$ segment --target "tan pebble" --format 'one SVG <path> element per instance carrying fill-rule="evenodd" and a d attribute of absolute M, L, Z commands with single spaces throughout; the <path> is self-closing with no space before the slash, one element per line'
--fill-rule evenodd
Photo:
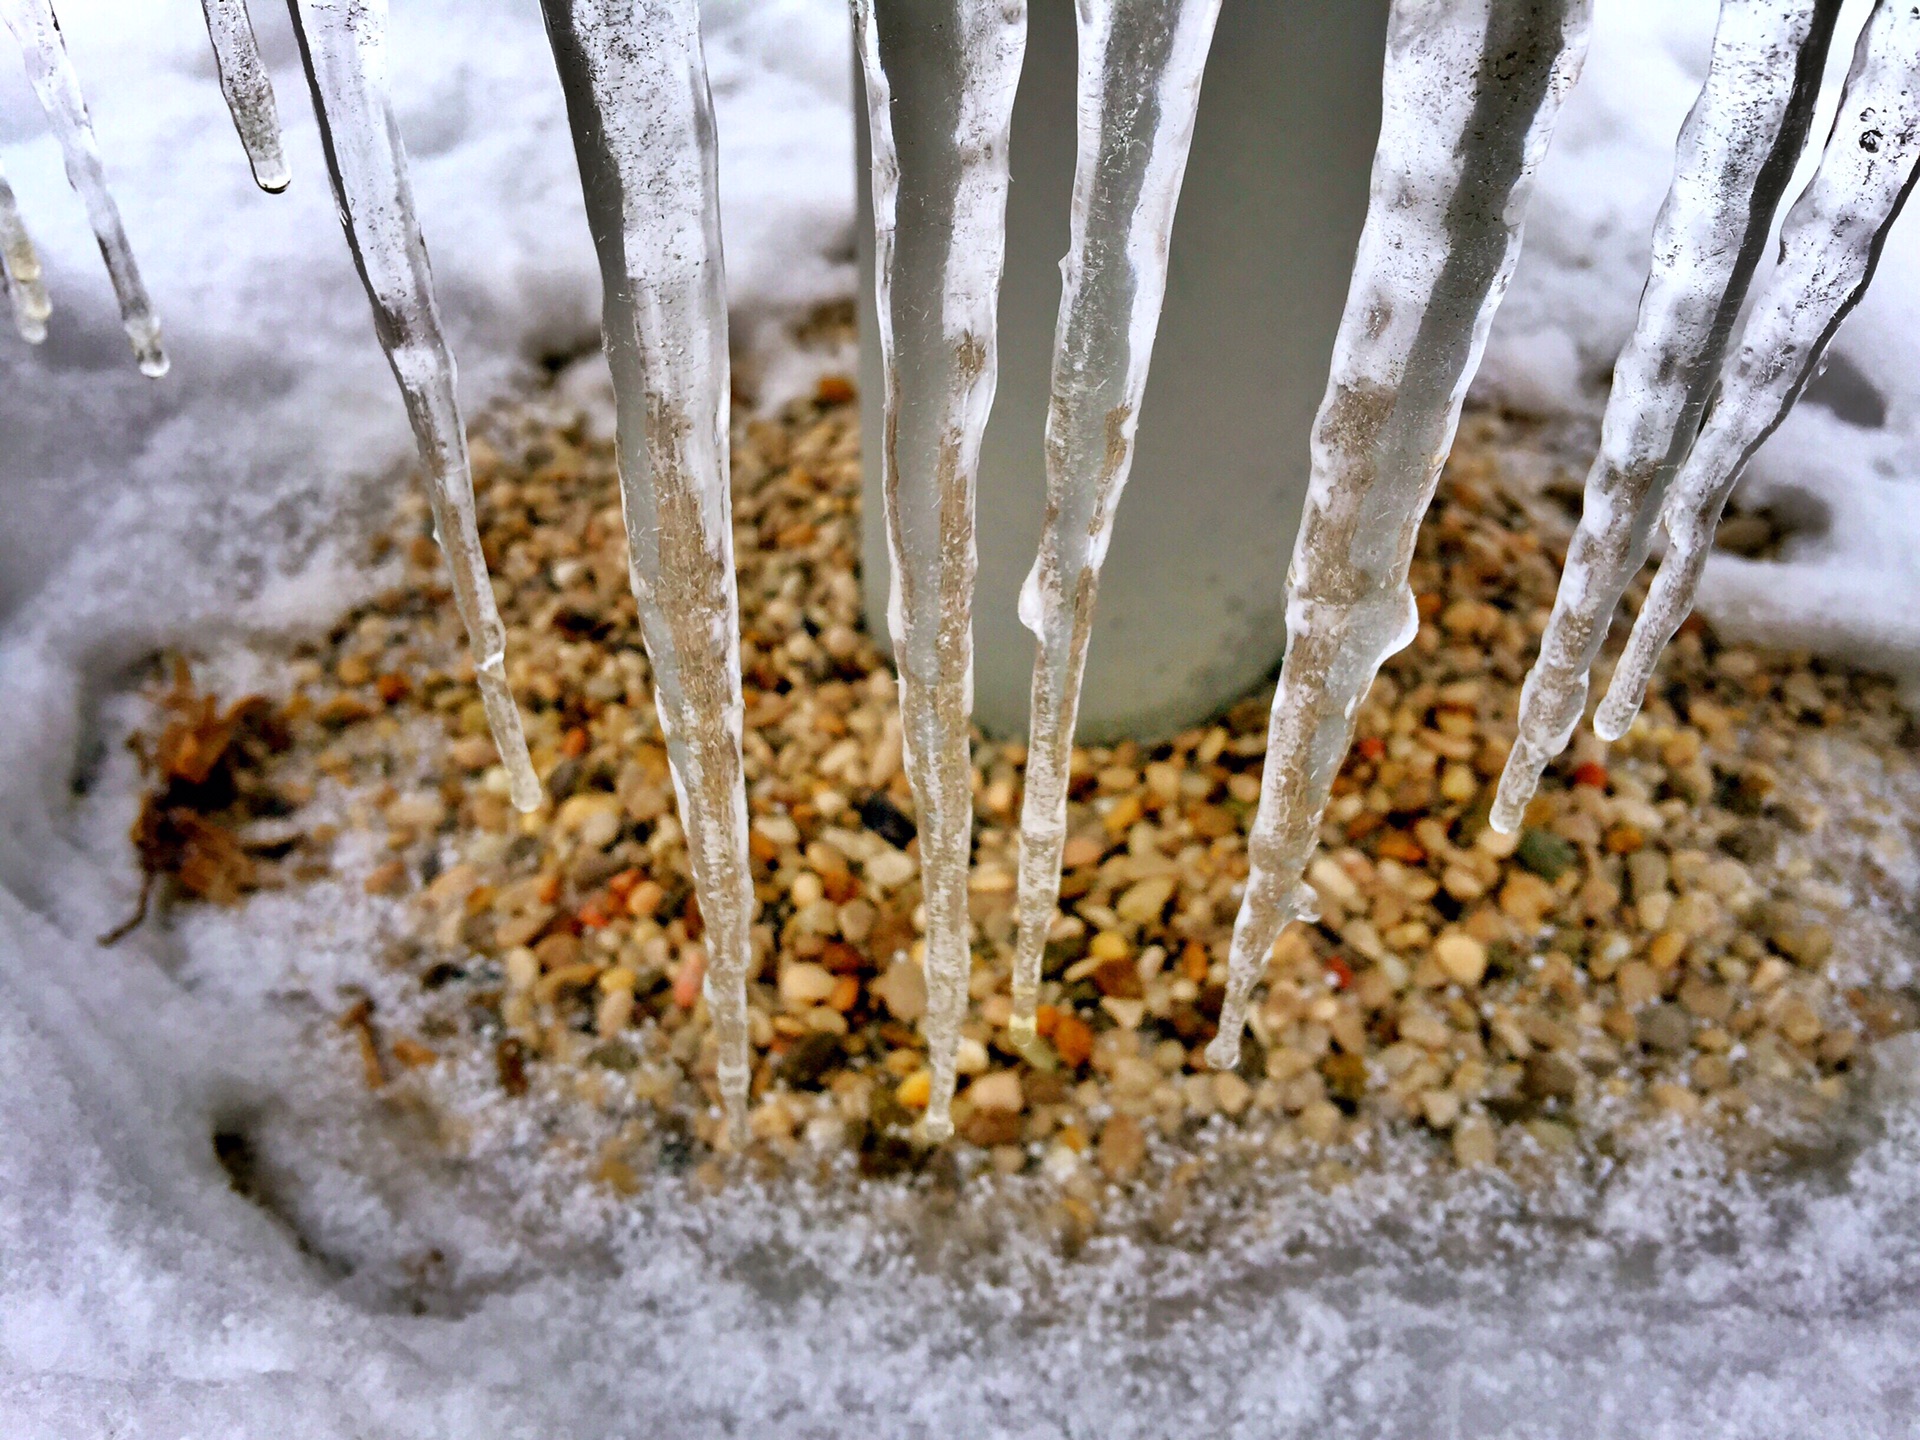
<path fill-rule="evenodd" d="M 364 882 L 366 894 L 383 896 L 397 893 L 403 886 L 407 878 L 407 868 L 404 861 L 396 858 L 379 865 L 368 874 Z"/>
<path fill-rule="evenodd" d="M 1062 858 L 1063 868 L 1070 870 L 1099 863 L 1106 850 L 1102 841 L 1087 835 L 1080 835 L 1068 839 L 1063 847 Z"/>
<path fill-rule="evenodd" d="M 1449 1090 L 1429 1090 L 1420 1095 L 1421 1110 L 1427 1123 L 1436 1130 L 1446 1130 L 1454 1124 L 1460 1113 L 1460 1097 Z"/>
<path fill-rule="evenodd" d="M 508 950 L 504 957 L 504 965 L 509 986 L 513 990 L 519 992 L 531 990 L 539 978 L 540 968 L 538 960 L 531 949 L 521 946 Z"/>
<path fill-rule="evenodd" d="M 1144 1161 L 1146 1150 L 1146 1134 L 1140 1122 L 1131 1115 L 1117 1114 L 1108 1120 L 1101 1132 L 1096 1154 L 1097 1164 L 1109 1179 L 1117 1181 L 1125 1180 L 1136 1174 Z"/>
<path fill-rule="evenodd" d="M 782 1002 L 790 1008 L 799 1009 L 822 1003 L 833 993 L 835 976 L 823 966 L 814 963 L 801 961 L 787 964 L 780 972 L 778 989 Z"/>
<path fill-rule="evenodd" d="M 1452 1033 L 1446 1023 L 1429 1012 L 1410 1005 L 1402 1008 L 1398 1024 L 1398 1032 L 1402 1038 L 1430 1049 L 1443 1049 L 1451 1043 Z"/>
<path fill-rule="evenodd" d="M 1434 943 L 1434 956 L 1449 978 L 1460 984 L 1470 986 L 1479 984 L 1486 972 L 1488 957 L 1486 948 L 1481 942 L 1461 932 L 1451 931 L 1442 934 Z"/>
<path fill-rule="evenodd" d="M 1698 1090 L 1710 1093 L 1724 1089 L 1732 1083 L 1733 1075 L 1729 1062 L 1723 1056 L 1710 1054 L 1700 1056 L 1694 1063 L 1690 1072 L 1693 1086 Z"/>
<path fill-rule="evenodd" d="M 1127 889 L 1116 902 L 1115 909 L 1121 918 L 1136 924 L 1145 925 L 1157 920 L 1176 888 L 1176 882 L 1171 875 L 1160 875 L 1141 880 Z"/>
<path fill-rule="evenodd" d="M 1667 1082 L 1655 1082 L 1647 1088 L 1650 1099 L 1661 1109 L 1687 1117 L 1697 1115 L 1701 1107 L 1701 1099 L 1683 1085 Z"/>
<path fill-rule="evenodd" d="M 790 1138 L 795 1127 L 795 1117 L 780 1097 L 772 1097 L 753 1109 L 748 1118 L 749 1129 L 755 1137 L 764 1141 L 780 1140 Z"/>
<path fill-rule="evenodd" d="M 869 985 L 870 991 L 880 999 L 896 1019 L 910 1023 L 922 1017 L 926 1008 L 927 994 L 924 976 L 920 965 L 909 959 L 895 961 L 882 976 Z"/>
<path fill-rule="evenodd" d="M 988 1110 L 1019 1111 L 1024 1107 L 1024 1097 L 1018 1072 L 1011 1070 L 1003 1070 L 980 1076 L 964 1092 L 976 1109 Z"/>
<path fill-rule="evenodd" d="M 1491 1165 L 1497 1160 L 1498 1140 L 1493 1124 L 1484 1116 L 1470 1115 L 1459 1120 L 1454 1126 L 1451 1141 L 1452 1150 L 1456 1163 L 1464 1167 Z"/>
<path fill-rule="evenodd" d="M 877 917 L 876 906 L 864 899 L 855 899 L 841 906 L 838 915 L 838 931 L 848 942 L 857 946 L 863 945 L 872 934 Z"/>
<path fill-rule="evenodd" d="M 631 987 L 604 991 L 596 1008 L 595 1021 L 596 1033 L 603 1039 L 614 1037 L 625 1029 L 631 1018 L 634 1006 L 634 996 Z"/>
<path fill-rule="evenodd" d="M 903 852 L 888 848 L 867 861 L 864 868 L 868 879 L 883 891 L 891 891 L 908 881 L 916 872 L 917 867 L 913 859 Z"/>
<path fill-rule="evenodd" d="M 958 1042 L 955 1059 L 955 1068 L 957 1073 L 964 1076 L 981 1075 L 989 1068 L 989 1057 L 986 1048 L 980 1041 L 969 1036 L 963 1036 Z"/>
<path fill-rule="evenodd" d="M 1220 1111 L 1231 1117 L 1238 1117 L 1252 1100 L 1252 1088 L 1236 1073 L 1229 1071 L 1212 1073 L 1211 1082 L 1214 1103 Z"/>
<path fill-rule="evenodd" d="M 638 981 L 637 973 L 628 965 L 618 964 L 604 971 L 598 978 L 598 984 L 601 990 L 606 993 L 622 990 L 631 992 L 636 988 Z"/>
<path fill-rule="evenodd" d="M 1343 1118 L 1339 1109 L 1329 1101 L 1321 1100 L 1308 1105 L 1300 1114 L 1299 1121 L 1302 1131 L 1308 1140 L 1318 1144 L 1333 1144 L 1339 1139 L 1343 1128 Z"/>
<path fill-rule="evenodd" d="M 1658 975 L 1650 965 L 1636 960 L 1621 966 L 1614 979 L 1621 1005 L 1629 1010 L 1636 1009 L 1656 998 L 1661 992 L 1661 983 Z"/>
<path fill-rule="evenodd" d="M 1103 996 L 1100 1002 L 1101 1008 L 1109 1014 L 1122 1029 L 1130 1031 L 1137 1030 L 1144 1021 L 1147 1011 L 1147 1003 L 1145 999 L 1114 996 Z"/>

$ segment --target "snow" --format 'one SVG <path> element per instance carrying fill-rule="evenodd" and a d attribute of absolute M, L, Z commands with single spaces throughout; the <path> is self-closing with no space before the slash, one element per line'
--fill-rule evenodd
<path fill-rule="evenodd" d="M 196 6 L 93 0 L 62 15 L 117 200 L 168 336 L 174 371 L 158 384 L 135 371 L 85 217 L 24 77 L 0 64 L 0 152 L 44 259 L 54 310 L 45 347 L 0 343 L 0 1045 L 0 1435 L 27 1440 L 88 1436 L 1009 1435 L 1884 1435 L 1911 1424 L 1920 1333 L 1920 1046 L 1887 1046 L 1870 1124 L 1788 1174 L 1731 1184 L 1679 1137 L 1568 1192 L 1523 1198 L 1500 1182 L 1378 1178 L 1330 1192 L 1288 1188 L 1242 1216 L 1232 1253 L 1105 1239 L 1068 1262 L 974 1195 L 942 1207 L 918 1190 L 735 1189 L 721 1202 L 669 1181 L 620 1206 L 542 1175 L 535 1136 L 480 1125 L 465 1166 L 427 1165 L 393 1116 L 370 1115 L 351 1068 L 317 1049 L 309 989 L 380 983 L 378 906 L 327 885 L 94 946 L 131 903 L 129 760 L 109 743 L 131 720 L 126 668 L 158 646 L 190 637 L 203 648 L 320 624 L 368 582 L 341 558 L 412 448 L 330 201 L 286 19 L 269 3 L 253 15 L 282 104 L 292 188 L 261 196 L 225 111 Z M 392 16 L 396 97 L 441 303 L 470 414 L 596 334 L 598 283 L 538 9 L 530 0 L 402 0 Z M 1840 335 L 1828 379 L 1761 453 L 1743 499 L 1807 524 L 1782 563 L 1718 563 L 1704 598 L 1717 623 L 1912 668 L 1919 582 L 1920 228 L 1896 229 L 1874 290 Z M 1706 0 L 1600 0 L 1588 67 L 1542 170 L 1526 248 L 1482 371 L 1482 395 L 1597 415 L 1607 367 L 1630 331 L 1652 219 L 1713 27 Z M 736 345 L 765 398 L 805 381 L 805 360 L 768 343 L 785 319 L 851 293 L 852 150 L 846 17 L 838 0 L 737 0 L 706 6 Z M 222 1129 L 251 1133 L 276 1184 L 273 1214 L 233 1193 L 209 1142 Z M 420 1279 L 420 1257 L 439 1249 L 446 1274 Z"/>

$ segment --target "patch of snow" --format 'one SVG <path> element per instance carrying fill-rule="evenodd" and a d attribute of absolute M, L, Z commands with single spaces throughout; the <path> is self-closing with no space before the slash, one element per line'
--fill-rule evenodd
<path fill-rule="evenodd" d="M 44 348 L 0 342 L 0 953 L 0 1433 L 12 1440 L 171 1436 L 936 1435 L 1820 1436 L 1900 1433 L 1920 1403 L 1910 1359 L 1920 1348 L 1920 1055 L 1911 1041 L 1883 1047 L 1872 1127 L 1794 1174 L 1733 1184 L 1682 1140 L 1630 1159 L 1563 1201 L 1487 1181 L 1392 1181 L 1278 1194 L 1227 1255 L 1104 1239 L 1070 1262 L 1032 1235 L 997 1233 L 977 1196 L 941 1221 L 920 1192 L 731 1189 L 717 1198 L 665 1181 L 622 1206 L 537 1166 L 542 1136 L 476 1114 L 468 1164 L 435 1162 L 371 1106 L 307 989 L 381 984 L 382 909 L 344 884 L 148 928 L 109 951 L 93 942 L 130 904 L 132 773 L 115 753 L 127 666 L 187 637 L 200 649 L 323 623 L 364 584 L 341 537 L 378 510 L 411 446 L 329 201 L 285 17 L 254 7 L 281 104 L 293 189 L 260 196 L 223 106 L 196 6 L 96 0 L 63 16 L 113 185 L 170 343 L 174 372 L 158 385 L 135 372 L 90 232 L 23 75 L 0 64 L 0 149 L 44 258 L 55 309 Z M 599 293 L 556 85 L 532 0 L 405 0 L 393 13 L 396 88 L 439 291 L 470 412 L 595 338 Z M 1591 61 L 1547 163 L 1518 278 L 1493 338 L 1481 391 L 1534 407 L 1598 411 L 1600 379 L 1630 328 L 1652 216 L 1712 28 L 1708 1 L 1618 0 L 1598 6 Z M 1792 418 L 1756 464 L 1746 499 L 1809 522 L 1781 562 L 1711 572 L 1713 614 L 1901 660 L 1883 631 L 1862 631 L 1857 593 L 1915 594 L 1920 222 L 1909 222 L 1837 347 L 1836 380 Z M 852 293 L 850 54 L 839 0 L 708 0 L 736 346 L 759 361 L 764 389 L 807 384 L 806 361 L 762 357 L 787 318 Z M 275 1189 L 260 1206 L 233 1192 L 210 1144 L 216 1130 L 251 1134 Z"/>

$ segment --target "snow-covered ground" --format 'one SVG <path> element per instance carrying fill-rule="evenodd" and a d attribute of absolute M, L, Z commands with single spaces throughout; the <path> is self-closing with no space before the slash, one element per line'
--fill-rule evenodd
<path fill-rule="evenodd" d="M 918 1258 L 894 1224 L 769 1192 L 691 1206 L 664 1190 L 613 1217 L 585 1198 L 542 1215 L 552 1246 L 526 1248 L 526 1200 L 408 1169 L 311 1176 L 343 1252 L 378 1258 L 431 1242 L 479 1282 L 446 1312 L 412 1316 L 339 1282 L 226 1184 L 207 1137 L 234 1116 L 274 1106 L 351 1152 L 348 1094 L 296 1064 L 299 1015 L 274 1002 L 280 976 L 368 965 L 364 917 L 273 904 L 101 950 L 89 939 L 125 913 L 134 882 L 125 850 L 76 824 L 69 780 L 97 749 L 102 698 L 153 648 L 315 624 L 346 602 L 350 575 L 328 538 L 377 503 L 410 442 L 328 199 L 290 35 L 272 5 L 256 6 L 286 125 L 295 187 L 281 198 L 256 193 L 218 95 L 197 8 L 187 0 L 74 0 L 63 15 L 113 179 L 174 357 L 158 385 L 134 371 L 83 217 L 23 77 L 0 63 L 0 152 L 46 260 L 56 313 L 44 348 L 0 344 L 0 1434 L 51 1436 L 958 1434 L 1896 1434 L 1915 1410 L 1910 1360 L 1920 1342 L 1920 1115 L 1914 1054 L 1889 1059 L 1876 1127 L 1842 1158 L 1799 1177 L 1731 1192 L 1679 1150 L 1641 1163 L 1559 1225 L 1524 1219 L 1496 1186 L 1468 1186 L 1437 1207 L 1392 1194 L 1289 1199 L 1231 1255 L 1105 1248 L 1070 1264 L 1010 1243 L 980 1280 Z M 398 0 L 395 83 L 440 295 L 470 407 L 510 392 L 545 359 L 586 349 L 596 333 L 597 281 L 535 0 Z M 1829 380 L 1762 453 L 1748 495 L 1809 526 L 1778 563 L 1719 562 L 1706 601 L 1720 624 L 1913 670 L 1920 643 L 1920 220 L 1891 244 L 1877 289 L 1839 337 Z M 1599 0 L 1592 57 L 1545 169 L 1521 267 L 1490 347 L 1480 390 L 1532 408 L 1594 412 L 1632 313 L 1673 141 L 1712 35 L 1710 0 Z M 840 0 L 710 0 L 707 12 L 737 337 L 770 395 L 796 371 L 776 341 L 783 321 L 851 290 L 852 169 L 846 24 Z"/>

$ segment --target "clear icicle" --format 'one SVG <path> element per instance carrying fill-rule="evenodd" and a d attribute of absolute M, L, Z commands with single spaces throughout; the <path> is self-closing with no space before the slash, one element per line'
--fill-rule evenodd
<path fill-rule="evenodd" d="M 695 0 L 542 0 L 565 97 L 604 284 L 603 333 L 615 383 L 619 463 L 632 586 L 657 684 L 656 695 L 710 950 L 704 988 L 719 1048 L 718 1079 L 736 1137 L 743 1137 L 749 1078 L 747 992 L 753 905 L 741 747 L 743 712 L 729 480 L 729 357 L 713 117 Z"/>
<path fill-rule="evenodd" d="M 69 183 L 82 198 L 117 297 L 123 323 L 141 372 L 155 378 L 166 375 L 169 363 L 160 340 L 160 325 L 152 309 L 116 205 L 107 186 L 103 164 L 76 73 L 70 59 L 50 0 L 0 0 L 0 13 L 22 49 L 30 82 L 62 148 Z"/>
<path fill-rule="evenodd" d="M 499 616 L 477 530 L 465 430 L 456 397 L 454 363 L 443 335 L 433 295 L 428 257 L 414 211 L 404 152 L 386 88 L 386 0 L 291 0 L 290 6 L 312 92 L 337 209 L 372 306 L 375 329 L 402 393 L 425 469 L 437 540 L 446 554 L 455 597 L 476 664 L 476 680 L 518 810 L 537 809 L 542 794 L 504 671 L 505 631 Z"/>
<path fill-rule="evenodd" d="M 0 263 L 17 330 L 28 343 L 39 344 L 46 339 L 46 323 L 52 309 L 43 282 L 41 262 L 23 223 L 16 197 L 4 174 L 0 174 Z"/>
<path fill-rule="evenodd" d="M 924 1131 L 935 1141 L 948 1137 L 959 1029 L 967 1001 L 971 962 L 967 894 L 972 822 L 969 728 L 972 700 L 971 600 L 976 568 L 974 489 L 980 443 L 995 389 L 997 300 L 1003 264 L 1010 119 L 1025 44 L 1026 0 L 853 0 L 857 46 L 865 78 L 872 141 L 877 303 L 885 382 L 882 473 L 892 577 L 888 619 L 900 679 L 903 757 L 918 809 L 922 884 L 927 923 L 925 1028 L 933 1080 Z M 885 58 L 899 42 L 923 48 L 919 64 L 938 77 L 938 92 L 915 99 L 920 129 L 896 137 Z"/>
<path fill-rule="evenodd" d="M 1508 834 L 1519 826 L 1545 765 L 1566 746 L 1585 709 L 1591 670 L 1621 597 L 1644 561 L 1663 494 L 1694 440 L 1780 200 L 1804 148 L 1840 3 L 1836 0 L 1723 0 L 1706 80 L 1678 139 L 1674 180 L 1654 226 L 1651 265 L 1634 332 L 1617 362 L 1599 450 L 1587 478 L 1583 508 L 1537 660 L 1522 689 L 1519 728 L 1492 808 L 1491 825 Z"/>
<path fill-rule="evenodd" d="M 1512 273 L 1535 171 L 1584 54 L 1591 0 L 1396 0 L 1389 19 L 1380 131 L 1366 221 L 1311 447 L 1311 480 L 1289 580 L 1288 647 L 1272 710 L 1262 791 L 1249 842 L 1251 869 L 1233 936 L 1228 990 L 1208 1060 L 1219 1069 L 1236 1066 L 1250 995 L 1285 924 L 1314 914 L 1311 892 L 1302 879 L 1358 707 L 1383 661 L 1412 640 L 1419 622 L 1407 577 L 1418 527 L 1432 497 L 1496 308 Z"/>
<path fill-rule="evenodd" d="M 1780 263 L 1758 298 L 1736 357 L 1730 362 L 1714 409 L 1673 485 L 1661 517 L 1669 546 L 1594 720 L 1597 733 L 1610 740 L 1624 735 L 1637 713 L 1660 653 L 1690 611 L 1722 511 L 1747 461 L 1782 421 L 1818 368 L 1829 340 L 1868 288 L 1886 237 L 1915 182 L 1920 153 L 1920 8 L 1881 0 L 1861 37 L 1837 117 L 1816 175 L 1788 215 L 1783 231 Z"/>
<path fill-rule="evenodd" d="M 1032 1041 L 1042 955 L 1058 899 L 1072 743 L 1098 578 L 1132 457 L 1133 440 L 1166 282 L 1170 233 L 1192 138 L 1201 80 L 1221 0 L 1079 0 L 1078 156 L 1062 299 L 1057 325 L 1046 446 L 1048 501 L 1039 553 L 1020 595 L 1020 616 L 1037 640 L 1021 838 L 1018 914 L 1010 1031 L 1016 1045 Z"/>
<path fill-rule="evenodd" d="M 284 156 L 274 93 L 270 76 L 261 58 L 245 0 L 201 0 L 221 87 L 257 184 L 270 194 L 285 190 L 291 178 Z"/>

